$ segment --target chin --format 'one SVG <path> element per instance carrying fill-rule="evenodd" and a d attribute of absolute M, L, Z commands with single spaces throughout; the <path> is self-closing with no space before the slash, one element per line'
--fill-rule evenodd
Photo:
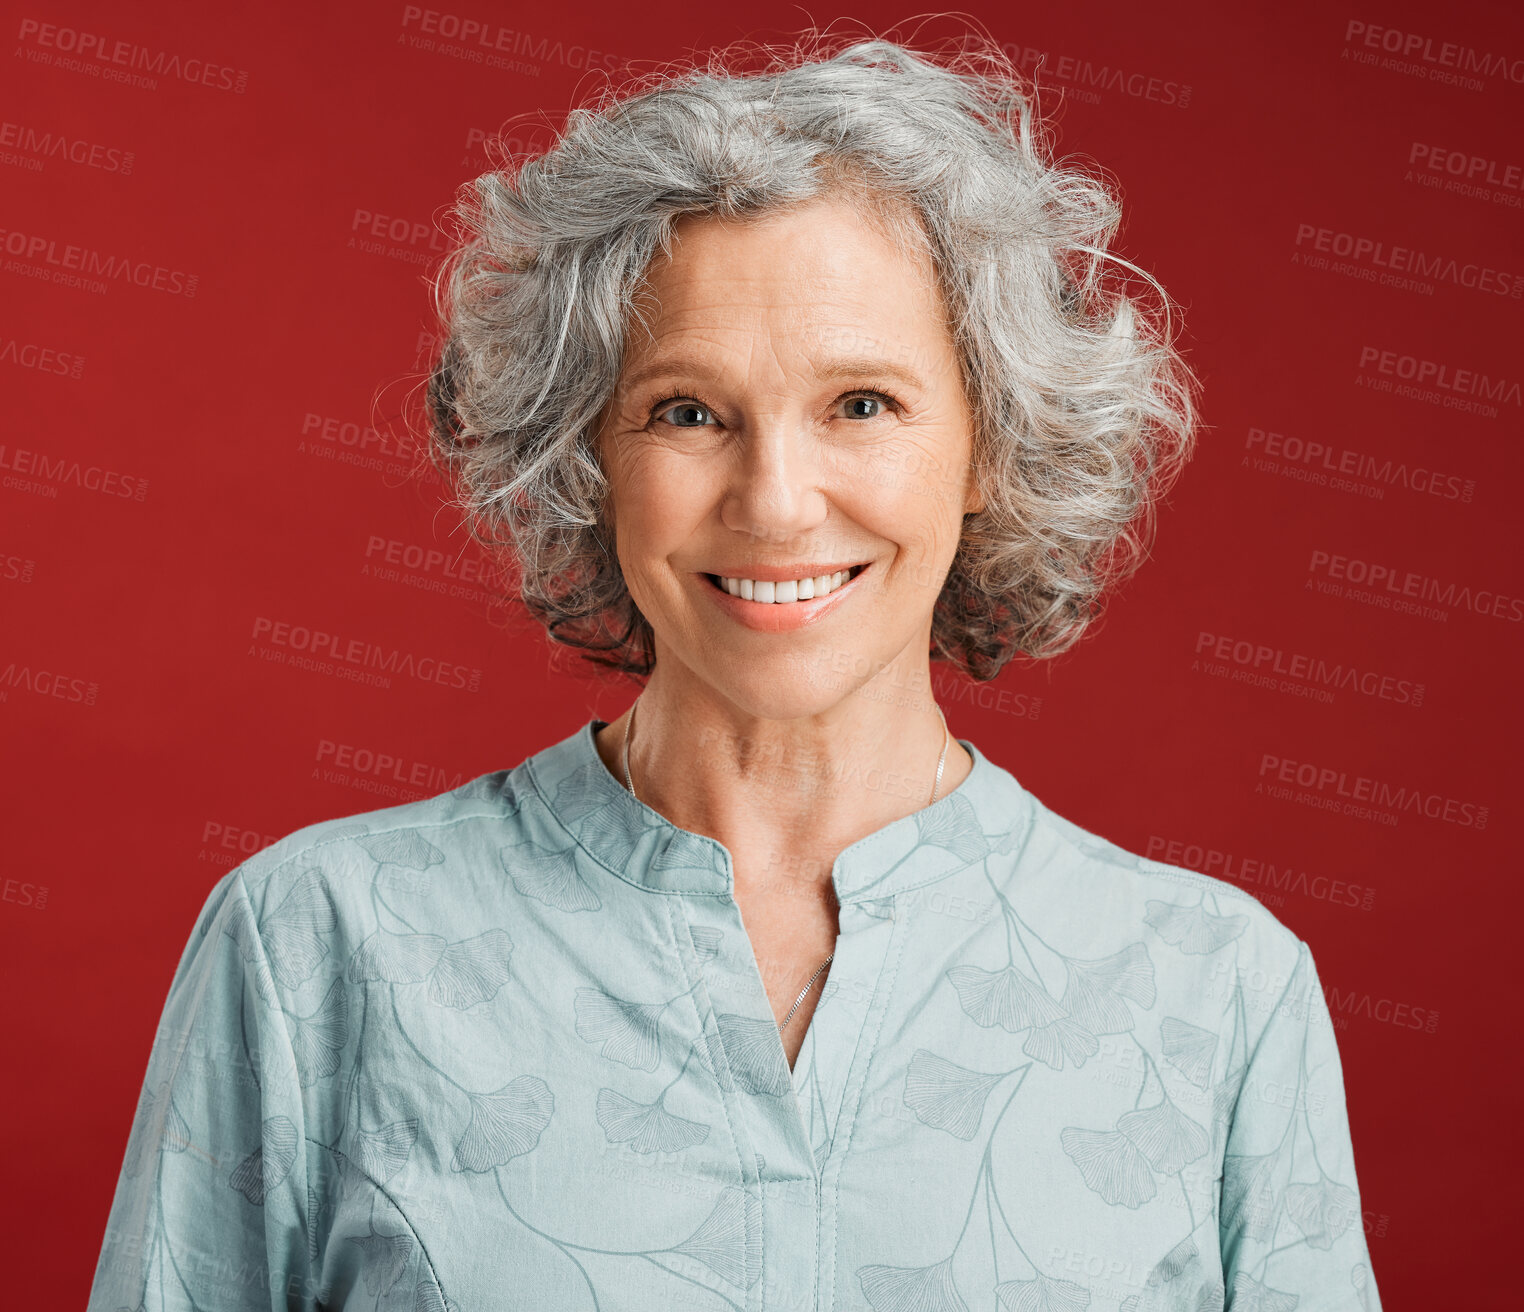
<path fill-rule="evenodd" d="M 855 652 L 847 653 L 823 643 L 812 649 L 806 647 L 768 659 L 738 657 L 727 663 L 716 650 L 706 651 L 703 661 L 689 667 L 695 680 L 708 685 L 721 700 L 740 712 L 758 719 L 788 721 L 827 713 L 856 695 L 869 670 L 881 665 Z"/>

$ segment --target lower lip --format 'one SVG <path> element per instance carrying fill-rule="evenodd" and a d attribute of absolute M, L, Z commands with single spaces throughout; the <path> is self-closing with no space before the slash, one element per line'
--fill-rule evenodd
<path fill-rule="evenodd" d="M 817 622 L 844 602 L 871 569 L 871 564 L 866 566 L 844 584 L 824 598 L 783 603 L 760 603 L 731 595 L 705 575 L 698 575 L 700 585 L 722 611 L 743 625 L 756 631 L 771 633 L 791 632 Z"/>

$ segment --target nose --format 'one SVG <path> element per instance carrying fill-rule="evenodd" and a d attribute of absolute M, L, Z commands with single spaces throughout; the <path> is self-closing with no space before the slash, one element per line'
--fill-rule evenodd
<path fill-rule="evenodd" d="M 750 424 L 744 429 L 720 514 L 727 528 L 775 547 L 812 534 L 825 521 L 829 508 L 823 482 L 825 470 L 819 445 L 805 432 L 801 423 L 782 416 L 774 416 Z"/>

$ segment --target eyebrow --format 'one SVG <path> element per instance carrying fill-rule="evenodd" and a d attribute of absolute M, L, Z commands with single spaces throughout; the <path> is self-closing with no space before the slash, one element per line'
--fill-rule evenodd
<path fill-rule="evenodd" d="M 928 385 L 919 374 L 905 365 L 886 359 L 869 356 L 854 356 L 833 359 L 814 369 L 814 376 L 824 382 L 852 377 L 885 379 L 892 378 L 909 387 L 924 391 Z M 703 362 L 693 357 L 681 356 L 663 361 L 654 361 L 636 370 L 623 380 L 622 387 L 632 389 L 655 379 L 679 375 L 698 377 L 712 377 L 711 369 Z"/>

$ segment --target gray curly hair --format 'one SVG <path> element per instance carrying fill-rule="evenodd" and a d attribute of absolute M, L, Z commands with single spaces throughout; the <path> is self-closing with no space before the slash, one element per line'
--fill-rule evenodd
<path fill-rule="evenodd" d="M 737 48 L 606 91 L 594 107 L 574 109 L 551 147 L 462 186 L 452 213 L 461 234 L 431 283 L 443 341 L 426 377 L 426 451 L 451 485 L 473 537 L 515 575 L 518 596 L 553 639 L 601 665 L 642 676 L 654 667 L 653 631 L 625 587 L 605 509 L 609 487 L 595 447 L 601 416 L 614 391 L 644 275 L 658 251 L 670 254 L 674 222 L 686 215 L 749 216 L 851 186 L 875 203 L 875 214 L 902 211 L 931 255 L 975 421 L 972 452 L 986 507 L 965 517 L 961 541 L 934 608 L 930 652 L 978 680 L 992 679 L 1017 652 L 1044 659 L 1070 648 L 1099 613 L 1103 594 L 1142 563 L 1153 531 L 1154 508 L 1187 459 L 1195 438 L 1194 377 L 1172 345 L 1171 302 L 1154 278 L 1107 250 L 1121 219 L 1120 201 L 1102 179 L 1053 160 L 1031 89 L 995 44 L 977 38 L 940 57 L 875 38 L 839 48 L 815 33 L 785 51 L 761 46 L 762 68 L 736 72 Z M 1130 289 L 1118 268 L 1142 280 Z"/>

